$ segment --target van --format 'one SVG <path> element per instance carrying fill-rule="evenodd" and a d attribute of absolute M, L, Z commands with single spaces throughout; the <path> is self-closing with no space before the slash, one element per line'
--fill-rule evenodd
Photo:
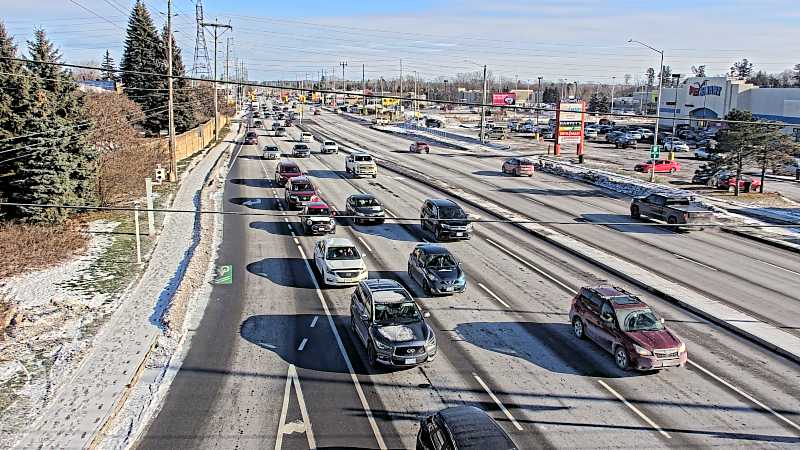
<path fill-rule="evenodd" d="M 302 132 L 301 135 L 301 142 L 313 142 L 314 139 L 312 134 L 309 132 Z"/>

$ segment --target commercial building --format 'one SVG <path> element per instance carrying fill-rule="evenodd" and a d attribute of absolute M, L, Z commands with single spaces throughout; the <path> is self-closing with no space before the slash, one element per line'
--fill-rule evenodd
<path fill-rule="evenodd" d="M 762 88 L 737 78 L 729 77 L 692 77 L 686 79 L 675 87 L 662 89 L 662 97 L 659 102 L 659 111 L 662 118 L 661 125 L 672 126 L 670 115 L 691 117 L 691 120 L 676 119 L 677 124 L 688 123 L 693 126 L 703 126 L 707 123 L 703 120 L 722 118 L 732 110 L 737 109 L 751 112 L 758 119 L 784 122 L 790 124 L 784 131 L 789 134 L 800 135 L 800 88 Z M 708 125 L 715 124 L 711 121 Z"/>

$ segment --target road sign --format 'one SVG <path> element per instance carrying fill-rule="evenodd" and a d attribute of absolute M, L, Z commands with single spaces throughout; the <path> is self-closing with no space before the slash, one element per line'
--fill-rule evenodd
<path fill-rule="evenodd" d="M 214 281 L 214 284 L 223 285 L 228 285 L 232 284 L 232 280 L 233 270 L 231 265 L 222 265 L 217 268 L 217 277 Z"/>
<path fill-rule="evenodd" d="M 650 158 L 654 159 L 659 157 L 660 153 L 660 146 L 656 145 L 652 145 L 650 149 Z"/>

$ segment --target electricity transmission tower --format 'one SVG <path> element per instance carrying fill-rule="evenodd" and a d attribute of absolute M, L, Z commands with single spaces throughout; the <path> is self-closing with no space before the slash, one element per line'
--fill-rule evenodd
<path fill-rule="evenodd" d="M 203 23 L 203 9 L 202 0 L 197 0 L 196 5 L 196 38 L 193 64 L 191 72 L 193 77 L 210 79 L 212 75 L 209 60 L 208 50 L 205 38 Z"/>

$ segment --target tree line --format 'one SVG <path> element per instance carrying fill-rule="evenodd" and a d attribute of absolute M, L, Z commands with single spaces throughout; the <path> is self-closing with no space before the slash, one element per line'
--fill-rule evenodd
<path fill-rule="evenodd" d="M 152 148 L 144 149 L 145 138 L 164 135 L 168 127 L 167 94 L 167 34 L 165 29 L 159 33 L 145 4 L 139 0 L 134 5 L 128 22 L 119 73 L 109 50 L 103 54 L 99 79 L 122 84 L 123 93 L 91 93 L 80 89 L 77 80 L 86 78 L 61 67 L 62 55 L 43 30 L 38 28 L 22 53 L 0 20 L 0 156 L 0 201 L 30 204 L 49 204 L 87 206 L 107 203 L 112 200 L 107 194 L 118 183 L 127 188 L 119 170 L 112 181 L 102 179 L 112 161 L 121 168 L 147 160 L 151 171 L 156 161 L 166 165 L 165 156 L 141 158 L 143 152 L 153 155 Z M 193 86 L 186 80 L 179 78 L 173 80 L 175 133 L 185 132 L 213 117 L 213 88 L 210 84 Z M 27 222 L 61 223 L 75 210 L 19 206 L 0 208 L 0 219 Z M 185 71 L 180 48 L 172 38 L 173 76 L 184 76 Z M 134 183 L 143 184 L 143 178 L 138 178 Z"/>

